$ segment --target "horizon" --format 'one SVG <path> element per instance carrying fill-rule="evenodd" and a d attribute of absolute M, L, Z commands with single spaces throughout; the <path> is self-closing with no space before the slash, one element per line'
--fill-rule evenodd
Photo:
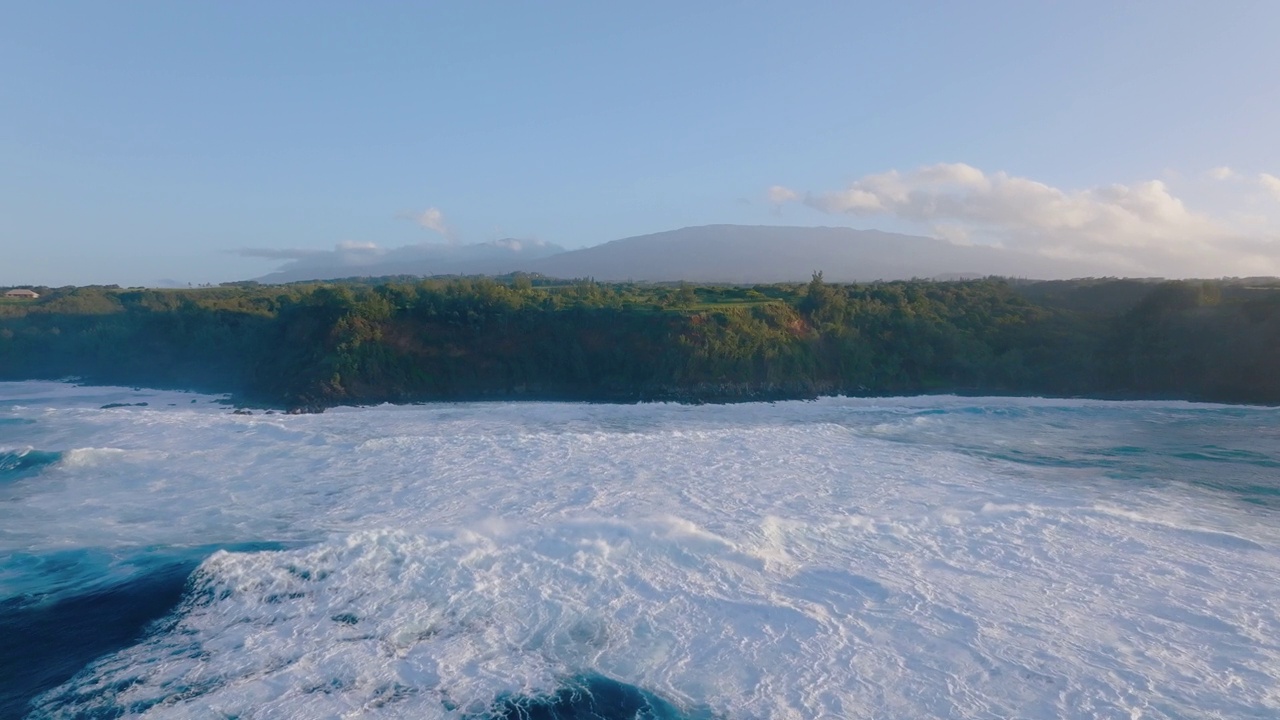
<path fill-rule="evenodd" d="M 579 256 L 576 250 L 596 250 L 608 245 L 636 247 L 632 241 L 648 241 L 648 261 L 672 264 L 671 240 L 705 250 L 707 245 L 726 241 L 704 231 L 727 230 L 733 235 L 728 241 L 744 243 L 747 250 L 761 236 L 749 237 L 752 231 L 823 231 L 846 232 L 886 239 L 935 243 L 937 248 L 952 247 L 943 239 L 873 230 L 861 230 L 840 226 L 738 225 L 718 223 L 681 228 L 625 238 L 571 250 L 550 244 L 548 254 L 535 256 L 530 265 L 504 265 L 504 270 L 492 270 L 485 257 L 465 254 L 470 249 L 500 250 L 523 241 L 508 238 L 474 244 L 438 242 L 370 254 L 367 247 L 307 252 L 262 276 L 210 282 L 180 282 L 170 279 L 149 283 L 130 284 L 110 282 L 55 285 L 36 283 L 0 284 L 0 290 L 30 288 L 46 290 L 79 286 L 183 290 L 232 286 L 241 284 L 276 285 L 353 282 L 358 283 L 401 277 L 432 279 L 487 277 L 497 279 L 524 276 L 569 282 L 587 278 L 605 284 L 669 285 L 686 282 L 700 287 L 807 284 L 814 273 L 823 273 L 828 282 L 836 284 L 860 284 L 908 281 L 948 282 L 997 279 L 1017 282 L 1162 281 L 1221 282 L 1280 281 L 1280 275 L 1207 275 L 1117 274 L 1100 267 L 1097 272 L 1064 272 L 1082 265 L 1053 266 L 1057 274 L 946 269 L 933 272 L 892 272 L 873 277 L 848 277 L 848 257 L 834 259 L 831 268 L 822 261 L 787 274 L 773 266 L 753 278 L 731 279 L 724 276 L 708 277 L 706 267 L 689 275 L 607 277 L 609 270 L 573 274 L 538 267 L 540 261 Z M 440 272 L 418 272 L 414 266 L 443 262 Z M 454 252 L 453 263 L 430 255 L 432 249 Z M 806 241 L 818 240 L 821 236 L 809 236 Z M 786 249 L 794 255 L 795 243 Z M 951 248 L 963 252 L 966 246 Z"/>
<path fill-rule="evenodd" d="M 262 276 L 195 283 L 163 279 L 157 282 L 131 284 L 108 282 L 52 284 L 34 283 L 0 284 L 0 292 L 15 289 L 34 289 L 55 290 L 68 287 L 117 287 L 122 289 L 180 290 L 228 287 L 239 285 L 289 285 L 315 283 L 363 283 L 387 278 L 416 277 L 425 280 L 458 279 L 485 277 L 498 280 L 522 276 L 567 282 L 586 279 L 606 285 L 671 285 L 687 283 L 704 287 L 770 285 L 782 286 L 809 283 L 813 274 L 824 275 L 825 270 L 820 266 L 794 277 L 750 280 L 701 279 L 692 277 L 601 279 L 591 275 L 547 274 L 537 270 L 419 273 L 411 270 L 391 271 L 390 263 L 362 264 L 343 264 L 341 250 L 330 253 L 319 251 L 303 256 L 302 261 L 321 258 L 321 265 L 308 265 L 295 259 Z M 858 285 L 899 282 L 959 282 L 997 280 L 1032 283 L 1053 282 L 1126 281 L 1151 282 L 1215 282 L 1280 281 L 1280 275 L 1184 275 L 1092 273 L 1045 276 L 994 272 L 948 271 L 927 275 L 908 275 L 859 279 L 843 279 L 829 275 L 824 276 L 828 283 L 840 285 Z M 538 259 L 551 259 L 560 254 L 593 249 L 610 244 L 715 228 L 738 230 L 832 230 L 885 235 L 894 238 L 947 243 L 939 238 L 906 235 L 873 229 L 863 230 L 836 225 L 828 226 L 742 225 L 712 223 L 617 239 L 586 247 L 570 249 L 552 245 L 554 252 Z M 402 251 L 417 248 L 465 249 L 478 246 L 501 247 L 508 242 L 521 242 L 513 237 L 476 243 L 425 243 L 413 248 L 398 248 L 390 251 L 393 257 Z M 304 275 L 307 267 L 319 267 L 329 274 Z M 372 267 L 389 272 L 359 272 Z M 336 258 L 333 264 L 324 264 L 322 260 Z"/>
<path fill-rule="evenodd" d="M 564 2 L 535 8 L 360 8 L 334 3 L 177 7 L 151 1 L 118 8 L 77 2 L 13 7 L 0 34 L 0 59 L 17 71 L 0 92 L 7 114 L 0 135 L 0 241 L 5 247 L 0 286 L 214 284 L 266 276 L 291 261 L 355 252 L 392 257 L 426 243 L 462 247 L 510 239 L 572 250 L 679 228 L 720 225 L 853 228 L 938 238 L 959 246 L 990 246 L 1062 263 L 1087 262 L 1133 277 L 1268 277 L 1280 275 L 1280 145 L 1270 130 L 1280 123 L 1280 98 L 1255 92 L 1274 80 L 1270 32 L 1280 20 L 1280 6 L 1235 4 L 1211 9 L 1191 2 L 1033 6 L 1001 2 L 968 9 L 915 2 L 880 8 L 655 4 L 630 10 Z"/>

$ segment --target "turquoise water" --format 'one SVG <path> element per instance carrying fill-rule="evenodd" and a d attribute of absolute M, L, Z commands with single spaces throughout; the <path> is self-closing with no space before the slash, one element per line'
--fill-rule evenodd
<path fill-rule="evenodd" d="M 0 483 L 15 480 L 26 475 L 33 474 L 45 467 L 57 462 L 62 458 L 59 453 L 34 450 L 19 450 L 17 451 L 0 451 Z"/>

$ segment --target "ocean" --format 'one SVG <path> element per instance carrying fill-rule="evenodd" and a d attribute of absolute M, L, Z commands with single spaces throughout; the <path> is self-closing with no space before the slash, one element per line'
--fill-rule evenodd
<path fill-rule="evenodd" d="M 729 405 L 489 403 L 339 408 L 317 415 L 233 414 L 223 398 L 187 393 L 26 381 L 0 384 L 0 717 L 65 718 L 1280 718 L 1280 409 L 1186 403 L 954 397 L 847 399 Z"/>

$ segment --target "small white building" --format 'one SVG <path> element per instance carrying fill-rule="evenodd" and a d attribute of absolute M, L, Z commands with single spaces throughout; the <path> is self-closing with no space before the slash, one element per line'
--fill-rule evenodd
<path fill-rule="evenodd" d="M 29 289 L 13 289 L 4 293 L 5 298 L 32 299 L 37 299 L 39 294 Z"/>

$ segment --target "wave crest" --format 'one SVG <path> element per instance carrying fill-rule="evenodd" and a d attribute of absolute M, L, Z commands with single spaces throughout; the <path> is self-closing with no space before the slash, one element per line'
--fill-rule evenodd
<path fill-rule="evenodd" d="M 515 708 L 536 707 L 556 718 L 568 678 L 613 676 L 678 697 L 687 697 L 677 682 L 681 667 L 706 667 L 715 656 L 697 657 L 698 627 L 713 639 L 701 648 L 729 658 L 733 649 L 725 641 L 741 634 L 730 607 L 718 614 L 710 597 L 725 592 L 725 585 L 697 587 L 708 571 L 735 575 L 733 583 L 760 586 L 759 569 L 740 563 L 745 557 L 709 533 L 676 518 L 630 525 L 605 521 L 493 534 L 465 531 L 426 537 L 395 531 L 361 532 L 300 550 L 245 553 L 217 551 L 192 573 L 187 595 L 163 631 L 92 666 L 78 678 L 38 700 L 36 717 L 129 711 L 164 706 L 166 715 L 195 717 L 198 707 L 217 707 L 230 714 L 288 709 L 290 715 L 309 716 L 357 706 L 373 713 L 388 706 L 423 717 L 446 717 L 455 711 L 504 715 Z M 648 692 L 624 685 L 606 691 L 649 712 L 626 717 L 678 718 Z M 769 610 L 794 624 L 785 607 Z M 607 692 L 593 679 L 584 686 Z"/>

